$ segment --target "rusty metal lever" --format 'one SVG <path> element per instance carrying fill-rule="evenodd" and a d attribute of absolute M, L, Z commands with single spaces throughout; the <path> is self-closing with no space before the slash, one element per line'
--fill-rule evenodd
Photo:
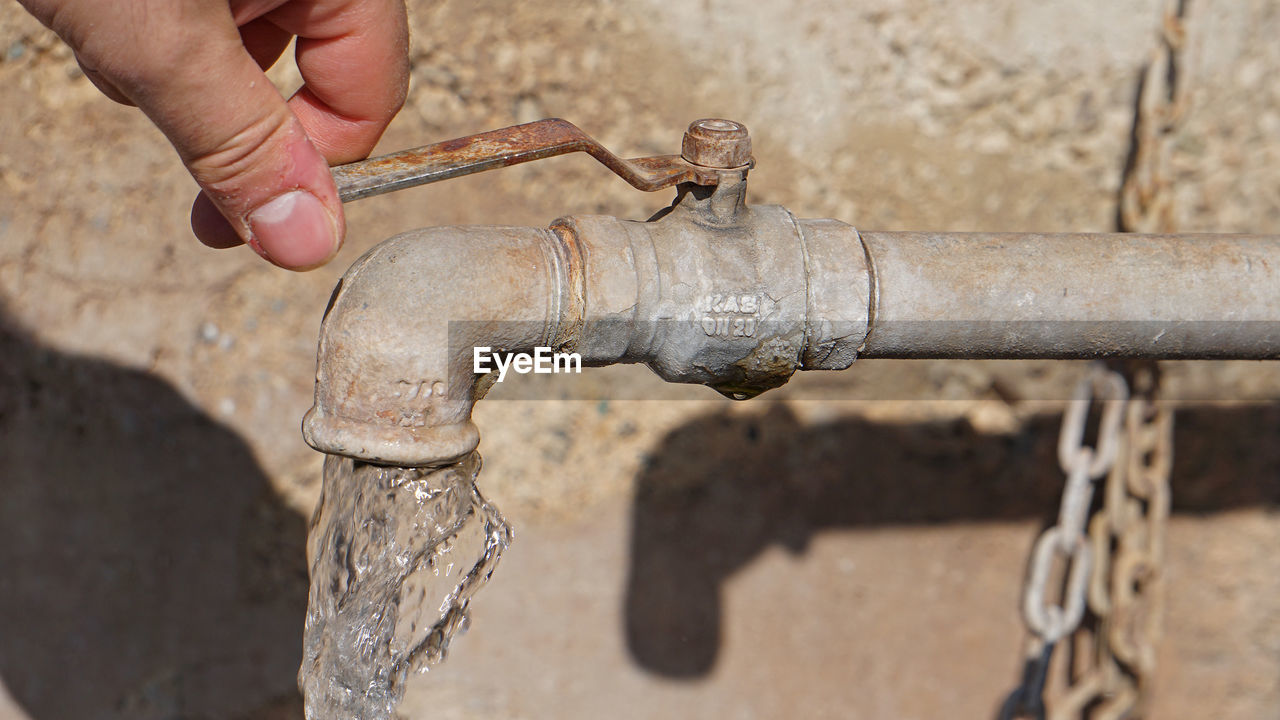
<path fill-rule="evenodd" d="M 686 135 L 683 154 L 629 159 L 620 159 L 569 121 L 551 118 L 491 131 L 334 167 L 332 173 L 342 201 L 347 202 L 406 188 L 575 152 L 586 152 L 640 191 L 654 191 L 684 182 L 692 182 L 701 185 L 717 185 L 724 170 L 744 170 L 750 167 L 750 142 L 745 126 L 726 120 L 696 120 Z M 713 167 L 692 162 L 704 158 L 716 158 L 720 166 L 725 156 L 740 164 L 736 167 Z M 726 146 L 734 151 L 725 155 Z"/>

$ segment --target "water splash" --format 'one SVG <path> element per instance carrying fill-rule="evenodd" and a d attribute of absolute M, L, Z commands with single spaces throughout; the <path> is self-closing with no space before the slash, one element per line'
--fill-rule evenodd
<path fill-rule="evenodd" d="M 453 465 L 431 468 L 404 468 L 373 465 L 331 455 L 325 462 L 323 493 L 310 527 L 311 584 L 304 639 L 304 659 L 299 675 L 308 720 L 390 720 L 405 691 L 405 680 L 412 670 L 422 671 L 444 658 L 454 634 L 467 625 L 469 598 L 488 580 L 511 537 L 511 529 L 494 506 L 485 501 L 474 484 L 482 463 L 474 452 Z"/>

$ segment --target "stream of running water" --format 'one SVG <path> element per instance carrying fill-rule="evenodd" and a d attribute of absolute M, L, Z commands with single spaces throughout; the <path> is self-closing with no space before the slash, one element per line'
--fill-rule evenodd
<path fill-rule="evenodd" d="M 423 671 L 444 658 L 453 636 L 467 626 L 469 598 L 488 580 L 511 537 L 511 529 L 497 509 L 483 498 L 474 484 L 482 463 L 475 451 L 452 465 L 429 468 L 408 468 L 373 465 L 338 456 L 326 458 L 322 497 L 309 529 L 308 550 L 311 561 L 311 582 L 304 638 L 304 658 L 299 674 L 307 720 L 390 720 L 405 691 L 405 681 L 412 671 Z"/>

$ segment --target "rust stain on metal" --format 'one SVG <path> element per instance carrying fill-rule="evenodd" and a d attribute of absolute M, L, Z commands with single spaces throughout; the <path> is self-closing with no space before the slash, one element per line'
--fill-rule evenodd
<path fill-rule="evenodd" d="M 715 118 L 704 118 L 691 123 L 683 138 L 681 156 L 688 162 L 698 166 L 721 169 L 731 169 L 750 165 L 752 148 L 750 136 L 745 125 L 733 121 Z"/>
<path fill-rule="evenodd" d="M 585 152 L 640 191 L 654 191 L 684 182 L 715 186 L 720 180 L 723 162 L 719 168 L 696 164 L 678 155 L 623 159 L 612 153 L 573 124 L 563 119 L 553 118 L 500 129 L 335 167 L 332 171 L 342 201 L 346 202 L 392 191 L 575 152 Z M 747 161 L 738 164 L 744 171 L 750 163 L 750 141 L 745 136 L 745 127 L 730 121 L 717 121 L 742 129 L 733 138 L 725 140 L 723 131 L 705 145 L 714 156 L 741 158 L 744 138 Z"/>

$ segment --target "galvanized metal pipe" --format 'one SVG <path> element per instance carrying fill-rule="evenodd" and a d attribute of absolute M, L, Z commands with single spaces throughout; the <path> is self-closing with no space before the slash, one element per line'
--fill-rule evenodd
<path fill-rule="evenodd" d="M 1213 235 L 866 233 L 834 220 L 800 220 L 781 207 L 745 206 L 745 182 L 741 177 L 713 188 L 684 186 L 675 205 L 652 222 L 578 216 L 559 220 L 549 229 L 481 227 L 424 229 L 394 238 L 367 253 L 344 277 L 323 324 L 318 361 L 316 404 L 304 422 L 304 435 L 315 448 L 377 462 L 416 466 L 449 462 L 474 449 L 480 438 L 470 413 L 494 379 L 478 372 L 472 358 L 481 348 L 523 353 L 542 347 L 579 353 L 583 364 L 644 363 L 668 381 L 704 384 L 741 399 L 783 384 L 795 370 L 844 369 L 858 358 L 1271 358 L 1280 357 L 1280 237 Z"/>
<path fill-rule="evenodd" d="M 1280 357 L 1280 236 L 1225 235 L 1039 234 L 860 232 L 875 279 L 871 327 L 860 356 L 879 358 L 1087 358 L 1111 356 L 1159 358 L 1224 358 L 1263 359 Z"/>

